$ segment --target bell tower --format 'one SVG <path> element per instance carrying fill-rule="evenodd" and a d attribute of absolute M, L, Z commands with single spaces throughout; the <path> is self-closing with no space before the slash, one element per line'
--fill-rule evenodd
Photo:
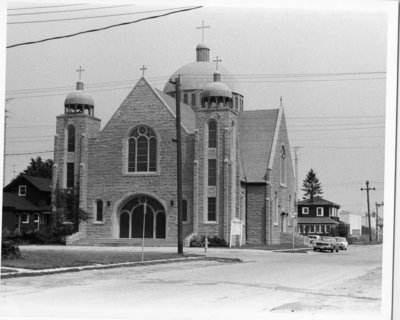
<path fill-rule="evenodd" d="M 238 151 L 238 111 L 233 106 L 232 93 L 228 86 L 221 82 L 221 74 L 217 71 L 213 75 L 214 81 L 206 85 L 200 95 L 201 99 L 201 104 L 200 108 L 195 109 L 196 117 L 195 147 L 194 182 L 194 212 L 195 210 L 194 232 L 211 236 L 217 236 L 228 241 L 231 221 L 239 216 L 239 195 L 240 189 Z"/>
<path fill-rule="evenodd" d="M 84 70 L 80 67 L 77 71 L 79 74 L 79 80 L 76 84 L 76 90 L 66 96 L 64 103 L 64 114 L 57 116 L 56 133 L 54 143 L 53 189 L 57 186 L 63 189 L 67 188 L 72 190 L 79 187 L 81 208 L 86 209 L 87 178 L 88 174 L 89 158 L 89 149 L 90 139 L 95 138 L 100 130 L 100 120 L 94 116 L 94 101 L 92 97 L 84 91 L 84 84 L 81 80 L 81 74 Z"/>

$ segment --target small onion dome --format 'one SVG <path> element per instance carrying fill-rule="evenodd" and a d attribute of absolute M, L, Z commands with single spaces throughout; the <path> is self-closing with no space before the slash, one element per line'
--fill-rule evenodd
<path fill-rule="evenodd" d="M 94 107 L 94 102 L 93 97 L 83 91 L 83 82 L 79 81 L 77 83 L 77 91 L 71 93 L 66 96 L 64 104 L 65 106 L 72 105 L 84 105 Z"/>
<path fill-rule="evenodd" d="M 212 82 L 208 84 L 207 84 L 204 89 L 201 93 L 201 98 L 212 97 L 223 97 L 232 98 L 232 93 L 228 86 L 223 83 L 219 82 Z"/>

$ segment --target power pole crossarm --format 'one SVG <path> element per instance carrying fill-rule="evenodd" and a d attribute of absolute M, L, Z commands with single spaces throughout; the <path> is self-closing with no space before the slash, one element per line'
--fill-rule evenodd
<path fill-rule="evenodd" d="M 369 191 L 371 190 L 375 190 L 375 188 L 370 188 L 369 186 L 369 182 L 367 179 L 366 184 L 366 188 L 361 188 L 361 191 L 367 191 L 367 202 L 368 216 L 369 234 L 369 241 L 372 242 L 371 227 L 370 209 L 369 195 Z"/>

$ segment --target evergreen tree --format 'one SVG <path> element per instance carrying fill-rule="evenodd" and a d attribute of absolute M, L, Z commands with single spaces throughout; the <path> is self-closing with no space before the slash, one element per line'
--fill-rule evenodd
<path fill-rule="evenodd" d="M 52 177 L 52 167 L 54 163 L 52 159 L 48 159 L 44 161 L 42 159 L 39 155 L 35 158 L 37 159 L 31 158 L 29 165 L 17 176 L 19 176 L 22 174 L 27 174 L 25 175 L 36 177 L 47 178 L 51 179 Z"/>
<path fill-rule="evenodd" d="M 310 170 L 307 174 L 306 178 L 303 181 L 303 187 L 301 190 L 305 192 L 303 198 L 304 199 L 309 199 L 313 201 L 314 196 L 322 195 L 323 193 L 322 189 L 321 184 L 318 179 L 315 172 L 311 168 Z"/>

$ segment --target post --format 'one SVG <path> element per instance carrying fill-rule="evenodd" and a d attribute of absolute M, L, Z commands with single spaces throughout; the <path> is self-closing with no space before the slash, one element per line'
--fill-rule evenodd
<path fill-rule="evenodd" d="M 367 179 L 366 184 L 366 188 L 361 188 L 361 192 L 362 191 L 366 190 L 367 192 L 367 203 L 368 215 L 369 233 L 369 241 L 372 242 L 371 227 L 370 209 L 369 196 L 369 191 L 371 190 L 375 190 L 375 188 L 369 188 L 369 182 Z"/>
<path fill-rule="evenodd" d="M 178 76 L 174 82 L 170 80 L 171 84 L 175 84 L 176 92 L 176 132 L 177 154 L 177 197 L 178 207 L 177 205 L 178 213 L 178 221 L 177 226 L 178 230 L 177 234 L 178 238 L 178 254 L 183 254 L 182 223 L 182 165 L 181 142 L 181 124 L 180 101 L 180 77 Z"/>
<path fill-rule="evenodd" d="M 144 205 L 143 222 L 143 228 L 142 232 L 143 230 L 142 239 L 142 251 L 141 260 L 143 263 L 144 259 L 144 250 L 145 234 L 145 219 L 147 208 L 146 201 L 147 203 L 147 197 L 145 201 L 144 200 Z"/>
<path fill-rule="evenodd" d="M 376 207 L 376 239 L 377 243 L 379 240 L 378 231 L 379 233 L 378 227 L 379 217 L 378 213 L 378 209 L 379 207 L 384 205 L 383 201 L 382 203 L 377 203 L 377 202 L 375 203 Z"/>

